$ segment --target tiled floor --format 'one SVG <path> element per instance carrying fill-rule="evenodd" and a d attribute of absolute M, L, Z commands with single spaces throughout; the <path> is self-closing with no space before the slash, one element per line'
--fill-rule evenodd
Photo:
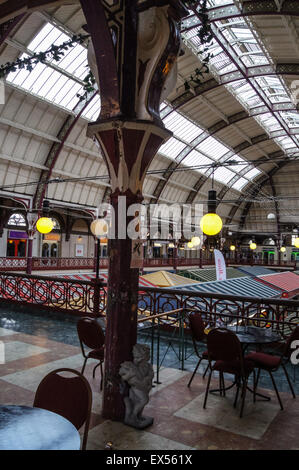
<path fill-rule="evenodd" d="M 299 414 L 299 400 L 294 400 L 289 393 L 281 393 L 286 410 L 281 411 L 273 392 L 268 390 L 263 392 L 271 396 L 271 402 L 252 402 L 252 395 L 248 392 L 244 415 L 241 420 L 238 415 L 239 408 L 234 409 L 232 405 L 233 395 L 229 392 L 225 398 L 214 394 L 209 395 L 206 411 L 202 407 L 206 382 L 200 373 L 195 376 L 191 387 L 187 388 L 190 372 L 167 367 L 161 369 L 160 379 L 161 383 L 152 389 L 150 401 L 144 413 L 154 418 L 154 424 L 145 430 L 139 431 L 120 423 L 104 420 L 101 416 L 102 395 L 100 391 L 100 375 L 98 370 L 96 379 L 92 379 L 93 359 L 86 367 L 86 374 L 93 391 L 92 417 L 88 443 L 88 449 L 104 449 L 108 442 L 112 443 L 112 448 L 116 450 L 137 450 L 142 449 L 155 450 L 222 449 L 299 449 L 299 436 L 297 430 Z M 3 327 L 3 322 L 0 331 L 0 341 L 5 342 L 5 364 L 0 364 L 0 404 L 32 405 L 36 388 L 43 377 L 50 371 L 59 367 L 69 367 L 80 370 L 83 361 L 78 346 L 56 341 L 44 335 L 39 336 L 37 327 L 31 334 L 13 330 L 8 323 L 9 328 Z M 218 385 L 218 379 L 213 378 L 213 386 Z"/>

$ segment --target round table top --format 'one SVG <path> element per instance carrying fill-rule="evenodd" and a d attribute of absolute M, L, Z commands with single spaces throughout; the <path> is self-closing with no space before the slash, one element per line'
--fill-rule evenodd
<path fill-rule="evenodd" d="M 55 413 L 42 409 L 33 407 L 9 405 L 0 405 L 0 450 L 80 450 L 80 436 L 73 424 L 63 417 Z"/>
<path fill-rule="evenodd" d="M 281 336 L 270 329 L 263 328 L 252 326 L 231 326 L 227 328 L 236 334 L 241 343 L 252 344 L 263 344 L 277 342 L 282 340 Z"/>

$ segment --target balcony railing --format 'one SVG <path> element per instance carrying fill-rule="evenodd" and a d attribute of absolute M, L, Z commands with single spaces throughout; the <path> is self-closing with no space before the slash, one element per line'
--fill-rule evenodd
<path fill-rule="evenodd" d="M 69 258 L 56 258 L 32 257 L 32 271 L 68 270 L 85 269 L 93 270 L 95 266 L 95 262 L 94 258 L 83 258 L 79 257 Z M 186 258 L 178 258 L 176 259 L 172 258 L 144 258 L 144 268 L 161 268 L 166 267 L 170 268 L 179 267 L 192 267 L 215 266 L 214 259 Z M 252 261 L 245 259 L 230 259 L 226 261 L 227 266 L 242 265 L 258 265 L 278 267 L 286 267 L 292 269 L 296 269 L 296 261 L 270 261 L 266 263 L 261 260 Z M 27 262 L 27 258 L 16 257 L 0 257 L 0 272 L 16 271 L 26 271 Z M 109 258 L 100 257 L 100 269 L 108 269 L 109 262 Z"/>
<path fill-rule="evenodd" d="M 139 293 L 138 310 L 140 315 L 147 317 L 159 314 L 167 314 L 161 321 L 165 327 L 176 325 L 177 319 L 174 311 L 186 312 L 191 310 L 200 312 L 210 326 L 231 324 L 238 325 L 253 325 L 272 329 L 278 332 L 284 337 L 288 335 L 290 330 L 299 323 L 299 300 L 295 301 L 282 299 L 275 299 L 238 296 L 229 296 L 224 294 L 208 293 L 197 293 L 186 290 L 142 287 Z M 8 301 L 26 304 L 33 306 L 65 311 L 81 315 L 101 316 L 105 314 L 107 298 L 106 291 L 106 285 L 96 281 L 85 281 L 44 276 L 28 275 L 13 273 L 0 273 L 0 298 Z"/>

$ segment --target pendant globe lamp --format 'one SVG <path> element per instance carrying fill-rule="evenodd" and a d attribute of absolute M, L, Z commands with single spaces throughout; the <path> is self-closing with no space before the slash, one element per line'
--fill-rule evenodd
<path fill-rule="evenodd" d="M 211 189 L 208 193 L 208 213 L 201 218 L 200 222 L 200 226 L 203 233 L 209 236 L 213 236 L 218 234 L 221 230 L 223 225 L 222 220 L 216 213 L 216 204 L 217 206 L 216 196 L 217 194 L 215 190 Z"/>
<path fill-rule="evenodd" d="M 105 219 L 100 219 L 98 218 L 94 220 L 93 221 L 90 226 L 90 230 L 97 240 L 97 248 L 96 269 L 96 279 L 100 278 L 99 277 L 100 255 L 100 242 L 101 238 L 109 236 L 108 235 L 108 230 L 109 230 L 107 222 Z"/>
<path fill-rule="evenodd" d="M 43 234 L 47 234 L 51 232 L 53 230 L 54 226 L 53 220 L 49 217 L 48 216 L 50 209 L 50 204 L 49 200 L 45 199 L 44 198 L 42 212 L 42 217 L 39 218 L 36 223 L 36 228 L 39 233 Z"/>

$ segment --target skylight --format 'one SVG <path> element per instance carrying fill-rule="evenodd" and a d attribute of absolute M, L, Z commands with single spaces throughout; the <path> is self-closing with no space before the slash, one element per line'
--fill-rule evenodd
<path fill-rule="evenodd" d="M 70 111 L 73 110 L 79 101 L 77 95 L 83 95 L 83 79 L 88 74 L 87 61 L 87 49 L 82 45 L 78 44 L 67 51 L 64 57 L 59 61 L 48 61 L 47 64 L 38 63 L 30 73 L 24 69 L 11 73 L 7 77 L 7 82 L 24 89 L 25 90 L 62 107 Z M 31 53 L 48 50 L 53 44 L 58 45 L 69 40 L 70 37 L 48 22 L 28 45 L 28 54 L 22 53 L 20 58 L 29 57 Z M 98 95 L 88 107 L 82 115 L 88 119 L 94 120 L 98 117 L 100 110 L 100 98 Z"/>

